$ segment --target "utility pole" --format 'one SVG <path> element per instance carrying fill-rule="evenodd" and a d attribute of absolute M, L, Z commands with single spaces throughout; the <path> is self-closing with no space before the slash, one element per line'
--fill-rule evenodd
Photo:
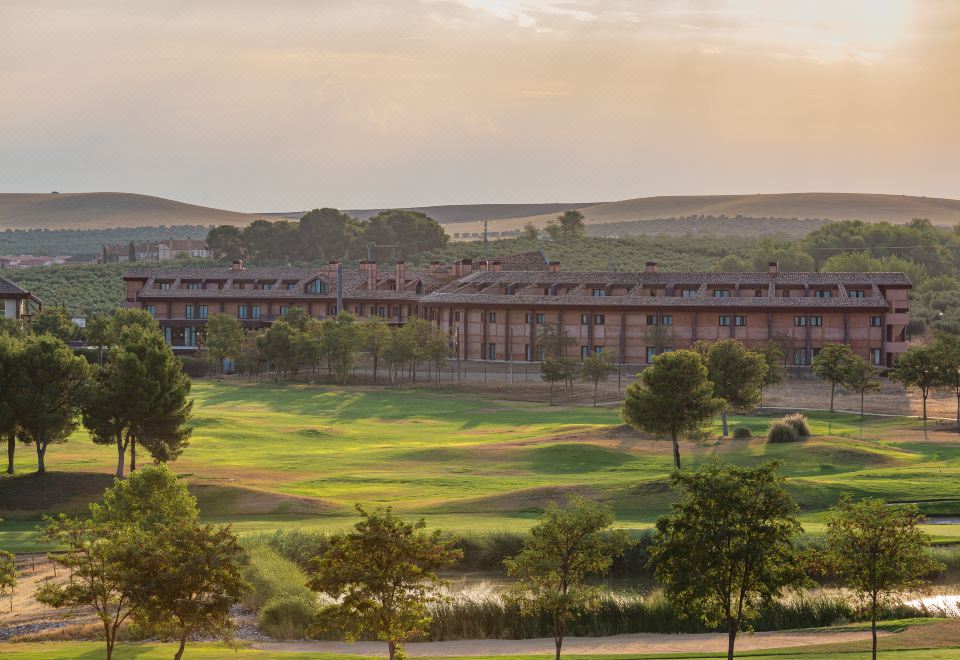
<path fill-rule="evenodd" d="M 367 242 L 363 244 L 367 247 L 367 258 L 368 262 L 373 260 L 373 248 L 376 247 L 376 244 L 372 242 Z"/>
<path fill-rule="evenodd" d="M 489 259 L 488 246 L 488 228 L 489 220 L 482 220 L 483 228 L 483 236 L 484 256 L 484 260 Z"/>
<path fill-rule="evenodd" d="M 607 243 L 607 267 L 608 272 L 613 272 L 612 253 L 612 241 L 619 237 L 616 235 L 602 235 L 601 238 L 606 239 Z"/>

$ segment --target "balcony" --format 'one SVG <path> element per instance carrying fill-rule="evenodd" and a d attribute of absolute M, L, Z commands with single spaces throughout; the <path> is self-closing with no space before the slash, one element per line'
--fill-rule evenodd
<path fill-rule="evenodd" d="M 910 316 L 908 312 L 895 312 L 886 314 L 886 321 L 888 325 L 908 325 Z"/>

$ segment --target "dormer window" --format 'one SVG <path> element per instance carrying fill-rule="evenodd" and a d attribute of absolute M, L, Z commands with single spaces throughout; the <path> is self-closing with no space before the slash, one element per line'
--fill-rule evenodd
<path fill-rule="evenodd" d="M 607 294 L 606 290 L 602 288 L 596 288 L 592 290 L 592 296 L 597 297 L 605 297 Z"/>
<path fill-rule="evenodd" d="M 848 290 L 847 292 L 849 298 L 865 298 L 865 291 L 861 289 L 857 289 L 855 290 Z"/>
<path fill-rule="evenodd" d="M 713 297 L 726 298 L 730 297 L 730 291 L 726 289 L 718 289 L 713 291 Z"/>
<path fill-rule="evenodd" d="M 306 287 L 306 291 L 309 293 L 322 294 L 327 293 L 327 289 L 326 284 L 323 280 L 317 279 L 310 282 Z"/>
<path fill-rule="evenodd" d="M 815 297 L 820 298 L 831 298 L 833 293 L 829 290 L 819 289 L 815 291 Z"/>

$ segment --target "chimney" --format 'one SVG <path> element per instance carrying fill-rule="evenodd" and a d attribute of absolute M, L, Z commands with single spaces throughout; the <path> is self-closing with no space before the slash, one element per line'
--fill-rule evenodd
<path fill-rule="evenodd" d="M 479 267 L 481 271 L 485 272 L 489 270 L 490 270 L 490 263 L 488 260 L 484 260 L 480 262 Z"/>
<path fill-rule="evenodd" d="M 770 261 L 768 264 L 768 274 L 778 274 L 779 270 L 778 261 Z"/>
<path fill-rule="evenodd" d="M 339 260 L 331 259 L 327 265 L 323 267 L 322 271 L 329 277 L 335 276 L 337 272 L 339 264 Z"/>
<path fill-rule="evenodd" d="M 465 276 L 469 274 L 473 269 L 473 264 L 472 259 L 468 258 L 460 259 L 460 275 Z"/>
<path fill-rule="evenodd" d="M 548 271 L 552 273 L 560 273 L 560 261 L 551 261 L 548 265 Z"/>
<path fill-rule="evenodd" d="M 502 270 L 502 266 L 501 261 L 497 260 L 491 262 L 491 270 L 494 272 L 501 272 Z"/>
<path fill-rule="evenodd" d="M 243 261 L 238 259 L 238 260 L 233 260 L 231 269 L 237 271 L 242 270 L 244 269 L 243 262 Z"/>
<path fill-rule="evenodd" d="M 395 291 L 402 291 L 405 283 L 405 262 L 402 260 L 397 260 L 395 268 L 396 268 L 395 275 L 396 280 L 395 283 Z"/>
<path fill-rule="evenodd" d="M 366 274 L 366 286 L 368 290 L 375 290 L 377 282 L 377 262 L 372 260 L 360 260 L 360 270 Z"/>
<path fill-rule="evenodd" d="M 650 273 L 654 273 L 658 272 L 658 266 L 657 262 L 651 261 L 646 262 L 645 272 Z"/>
<path fill-rule="evenodd" d="M 436 274 L 442 269 L 440 260 L 432 260 L 429 265 L 429 272 L 432 274 Z"/>

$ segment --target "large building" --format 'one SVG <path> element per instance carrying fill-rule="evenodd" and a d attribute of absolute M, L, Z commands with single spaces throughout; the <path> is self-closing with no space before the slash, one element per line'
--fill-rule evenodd
<path fill-rule="evenodd" d="M 415 315 L 447 331 L 456 353 L 463 359 L 533 361 L 543 358 L 537 339 L 538 327 L 558 323 L 572 339 L 570 358 L 602 351 L 613 351 L 621 363 L 648 364 L 656 354 L 702 341 L 733 337 L 752 348 L 776 340 L 794 365 L 808 365 L 824 343 L 845 343 L 877 366 L 890 366 L 909 345 L 909 279 L 902 273 L 780 273 L 775 262 L 763 273 L 662 272 L 652 262 L 641 272 L 562 272 L 558 262 L 547 262 L 540 253 L 529 253 L 475 264 L 468 258 L 446 266 L 436 262 L 424 269 L 407 269 L 402 261 L 385 271 L 372 262 L 361 262 L 359 269 L 342 269 L 335 262 L 321 269 L 245 268 L 240 263 L 225 269 L 135 269 L 126 274 L 126 306 L 147 308 L 159 321 L 173 347 L 193 349 L 202 344 L 204 320 L 211 314 L 222 312 L 237 316 L 247 327 L 264 327 L 296 305 L 319 319 L 337 312 L 337 272 L 341 273 L 343 309 L 361 317 L 378 316 L 398 324 Z"/>
<path fill-rule="evenodd" d="M 28 291 L 7 280 L 0 278 L 0 318 L 20 320 L 29 320 L 42 309 L 42 302 Z"/>

